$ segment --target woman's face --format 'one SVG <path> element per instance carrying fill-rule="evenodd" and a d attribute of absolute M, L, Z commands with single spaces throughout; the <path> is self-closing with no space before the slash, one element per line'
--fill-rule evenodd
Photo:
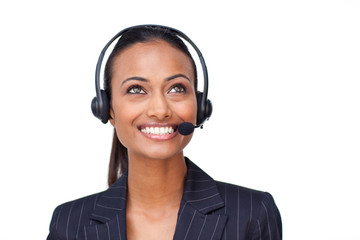
<path fill-rule="evenodd" d="M 163 40 L 156 40 L 149 42 L 136 44 L 124 50 L 115 60 L 112 69 L 112 105 L 110 113 L 110 122 L 115 127 L 120 142 L 127 148 L 130 159 L 135 156 L 156 159 L 167 159 L 183 153 L 181 152 L 191 139 L 191 135 L 185 136 L 178 133 L 177 128 L 180 123 L 187 122 L 196 123 L 196 116 L 197 106 L 194 85 L 194 71 L 189 57 Z"/>

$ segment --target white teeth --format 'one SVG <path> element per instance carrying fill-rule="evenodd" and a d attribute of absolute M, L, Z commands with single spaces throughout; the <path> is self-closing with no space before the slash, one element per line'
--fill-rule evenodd
<path fill-rule="evenodd" d="M 173 127 L 145 127 L 147 128 L 143 128 L 142 127 L 141 132 L 148 134 L 163 135 L 164 135 L 173 133 L 174 131 Z"/>
<path fill-rule="evenodd" d="M 155 134 L 157 134 L 157 136 L 160 132 L 159 128 L 157 127 L 155 127 Z"/>

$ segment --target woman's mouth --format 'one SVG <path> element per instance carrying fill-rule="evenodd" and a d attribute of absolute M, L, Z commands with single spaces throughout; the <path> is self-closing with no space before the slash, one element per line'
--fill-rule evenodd
<path fill-rule="evenodd" d="M 171 138 L 175 136 L 177 132 L 177 126 L 173 125 L 169 125 L 165 126 L 140 126 L 139 129 L 144 135 L 148 137 L 153 139 L 166 140 Z"/>
<path fill-rule="evenodd" d="M 171 134 L 175 131 L 173 127 L 146 127 L 141 129 L 141 132 L 148 134 L 165 135 Z"/>

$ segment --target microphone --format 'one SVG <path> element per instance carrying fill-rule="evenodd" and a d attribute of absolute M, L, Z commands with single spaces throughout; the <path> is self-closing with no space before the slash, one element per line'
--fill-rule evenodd
<path fill-rule="evenodd" d="M 194 126 L 192 123 L 188 122 L 184 122 L 182 123 L 178 126 L 178 130 L 180 134 L 185 136 L 190 134 L 193 133 L 194 129 L 200 127 L 200 125 L 198 125 Z"/>

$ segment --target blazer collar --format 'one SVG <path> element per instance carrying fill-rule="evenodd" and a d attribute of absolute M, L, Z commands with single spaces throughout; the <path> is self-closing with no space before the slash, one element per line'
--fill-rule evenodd
<path fill-rule="evenodd" d="M 214 180 L 187 158 L 186 159 L 188 170 L 185 187 L 178 214 L 178 220 L 175 232 L 174 239 L 185 239 L 189 236 L 200 236 L 196 239 L 220 239 L 224 227 L 228 216 L 213 214 L 213 211 L 224 207 L 224 203 L 218 191 Z M 109 228 L 118 228 L 117 234 L 120 236 L 115 239 L 126 239 L 126 212 L 127 172 L 125 172 L 114 184 L 100 195 L 92 213 L 91 218 L 98 222 L 105 223 L 104 232 L 110 234 Z M 98 234 L 100 230 L 100 226 L 95 229 L 91 229 Z"/>
<path fill-rule="evenodd" d="M 224 215 L 215 214 L 214 211 L 224 207 L 224 202 L 218 191 L 215 181 L 201 169 L 188 159 L 186 159 L 188 170 L 184 191 L 178 215 L 178 220 L 174 236 L 174 240 L 191 239 L 220 239 L 228 217 Z"/>
<path fill-rule="evenodd" d="M 125 172 L 116 182 L 100 195 L 98 200 L 95 206 L 94 205 L 94 210 L 91 216 L 93 220 L 101 222 L 106 222 L 113 218 L 118 214 L 125 212 L 126 205 L 127 185 L 127 172 Z"/>
<path fill-rule="evenodd" d="M 224 206 L 224 202 L 221 197 L 219 193 L 214 180 L 202 170 L 192 162 L 188 159 L 186 159 L 188 170 L 182 201 L 184 203 L 189 204 L 203 214 L 207 214 L 215 210 Z"/>
<path fill-rule="evenodd" d="M 102 193 L 100 193 L 97 201 L 94 206 L 94 209 L 91 215 L 91 219 L 90 226 L 85 226 L 83 230 L 83 239 L 88 240 L 108 239 L 111 240 L 127 240 L 126 227 L 126 210 L 127 178 L 127 172 L 125 172 L 115 183 Z"/>

